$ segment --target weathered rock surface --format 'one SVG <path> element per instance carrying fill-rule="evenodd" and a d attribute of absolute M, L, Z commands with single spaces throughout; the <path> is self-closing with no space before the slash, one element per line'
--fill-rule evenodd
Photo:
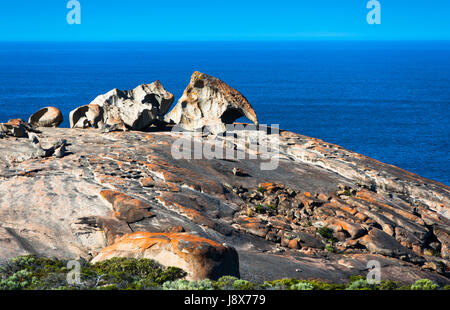
<path fill-rule="evenodd" d="M 41 109 L 32 115 L 30 117 L 28 121 L 28 123 L 29 123 L 37 127 L 57 127 L 64 121 L 63 116 L 61 112 L 58 108 L 54 107 L 46 107 Z"/>
<path fill-rule="evenodd" d="M 239 277 L 239 262 L 237 253 L 233 248 L 224 246 L 208 239 L 203 238 L 183 233 L 149 233 L 137 232 L 139 233 L 128 234 L 124 236 L 114 244 L 105 248 L 93 259 L 93 263 L 115 257 L 138 258 L 151 258 L 156 260 L 166 266 L 174 266 L 185 270 L 188 274 L 187 279 L 196 280 L 207 278 L 216 280 L 222 276 L 227 275 Z"/>
<path fill-rule="evenodd" d="M 245 97 L 239 92 L 228 85 L 224 82 L 212 76 L 195 71 L 192 76 L 189 84 L 177 104 L 171 112 L 165 116 L 165 120 L 170 123 L 179 124 L 184 130 L 191 130 L 202 129 L 206 127 L 213 132 L 222 132 L 226 130 L 224 124 L 231 124 L 239 118 L 244 116 L 257 125 L 258 123 L 257 117 L 252 107 Z"/>
<path fill-rule="evenodd" d="M 110 203 L 114 211 L 114 215 L 117 219 L 122 220 L 128 223 L 133 223 L 141 220 L 147 217 L 151 217 L 153 214 L 149 210 L 152 206 L 148 203 L 142 202 L 142 201 L 131 197 L 123 193 L 109 190 L 105 190 L 100 193 L 101 197 L 109 203 Z"/>
<path fill-rule="evenodd" d="M 382 279 L 409 282 L 422 278 L 429 278 L 438 283 L 449 283 L 450 187 L 316 139 L 284 131 L 279 134 L 267 134 L 262 137 L 267 142 L 279 141 L 272 146 L 278 150 L 279 163 L 275 170 L 260 170 L 263 159 L 176 159 L 171 155 L 174 142 L 186 138 L 186 134 L 166 131 L 154 132 L 117 132 L 103 133 L 99 130 L 43 128 L 36 136 L 43 145 L 50 146 L 62 140 L 67 140 L 65 157 L 34 157 L 35 148 L 28 139 L 19 139 L 9 135 L 0 140 L 0 256 L 5 258 L 27 253 L 68 258 L 104 259 L 111 255 L 145 255 L 172 265 L 171 257 L 182 266 L 183 254 L 171 247 L 184 238 L 205 238 L 207 244 L 226 244 L 238 252 L 240 275 L 246 279 L 260 281 L 286 277 L 313 278 L 345 283 L 351 275 L 367 273 L 367 262 L 376 259 L 382 265 Z M 204 147 L 218 142 L 233 145 L 235 150 L 248 155 L 253 151 L 239 138 L 242 132 L 235 131 L 229 136 L 212 136 L 199 140 Z M 209 261 L 207 256 L 215 251 L 207 246 L 205 252 L 195 252 L 199 260 Z M 221 258 L 208 265 L 224 271 Z M 148 245 L 154 243 L 159 255 L 150 248 L 139 250 L 140 244 Z M 139 241 L 132 240 L 133 233 L 144 237 Z M 164 238 L 148 238 L 158 233 L 166 234 Z M 186 262 L 185 268 L 192 268 L 197 260 L 193 258 L 192 264 Z M 234 174 L 235 169 L 246 171 L 245 175 Z M 322 227 L 328 227 L 331 232 L 325 233 Z M 200 277 L 212 274 L 206 271 Z M 258 134 L 250 130 L 246 134 Z"/>
<path fill-rule="evenodd" d="M 31 132 L 39 132 L 39 131 L 35 129 L 33 125 L 24 121 L 21 119 L 13 119 L 11 120 L 10 120 L 6 123 L 0 123 L 0 133 L 3 133 L 2 137 L 6 136 L 7 135 L 20 138 L 28 137 L 28 133 Z"/>
<path fill-rule="evenodd" d="M 91 104 L 79 107 L 70 113 L 70 128 L 99 128 L 103 127 L 104 123 L 103 118 L 103 108 L 97 104 Z M 123 122 L 120 124 L 123 125 Z"/>
<path fill-rule="evenodd" d="M 118 89 L 114 89 L 105 94 L 99 96 L 88 105 L 77 108 L 70 113 L 70 120 L 71 128 L 99 128 L 105 126 L 113 126 L 117 129 L 123 129 L 128 128 L 134 130 L 142 130 L 147 128 L 151 125 L 161 122 L 174 100 L 174 96 L 165 89 L 159 81 L 156 81 L 151 84 L 144 84 L 139 86 L 132 90 L 124 91 Z"/>

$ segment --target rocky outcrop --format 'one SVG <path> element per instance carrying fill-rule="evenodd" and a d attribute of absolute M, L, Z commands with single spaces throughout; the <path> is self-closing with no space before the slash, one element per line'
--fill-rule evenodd
<path fill-rule="evenodd" d="M 24 138 L 28 137 L 28 133 L 31 132 L 35 132 L 39 133 L 39 131 L 31 124 L 26 122 L 21 119 L 13 119 L 11 120 L 10 120 L 6 123 L 0 123 L 0 133 L 11 136 L 20 138 Z"/>
<path fill-rule="evenodd" d="M 196 280 L 208 278 L 216 280 L 222 276 L 228 275 L 232 276 L 239 277 L 239 265 L 238 254 L 233 248 L 225 246 L 204 238 L 182 233 L 153 233 L 137 232 L 139 233 L 128 234 L 124 236 L 114 244 L 105 248 L 93 259 L 93 263 L 116 257 L 135 258 L 148 258 L 153 259 L 165 266 L 174 266 L 182 269 L 188 273 L 187 279 L 192 280 Z"/>
<path fill-rule="evenodd" d="M 212 76 L 198 72 L 194 72 L 188 85 L 179 101 L 172 111 L 166 115 L 165 120 L 170 123 L 179 124 L 184 130 L 193 130 L 202 129 L 206 127 L 213 132 L 221 132 L 225 131 L 225 124 L 230 124 L 239 118 L 244 116 L 257 125 L 258 123 L 257 117 L 252 107 L 245 97 L 239 92 L 220 80 Z"/>
<path fill-rule="evenodd" d="M 61 112 L 58 108 L 54 107 L 46 107 L 41 109 L 32 115 L 30 117 L 28 121 L 28 123 L 29 123 L 37 127 L 58 127 L 63 121 L 63 116 Z"/>
<path fill-rule="evenodd" d="M 81 257 L 95 262 L 115 257 L 152 258 L 167 266 L 177 266 L 187 271 L 190 279 L 217 278 L 223 275 L 242 276 L 245 280 L 260 281 L 289 277 L 346 282 L 351 275 L 367 273 L 367 262 L 375 260 L 381 263 L 383 280 L 411 282 L 421 278 L 429 278 L 439 283 L 450 283 L 450 190 L 447 186 L 323 141 L 290 132 L 252 126 L 242 129 L 229 129 L 226 136 L 164 131 L 142 132 L 151 125 L 167 125 L 162 120 L 175 98 L 158 81 L 129 91 L 113 90 L 96 98 L 92 103 L 75 109 L 70 115 L 71 129 L 56 129 L 62 120 L 59 110 L 49 107 L 34 113 L 28 123 L 16 118 L 0 125 L 0 259 L 29 254 L 75 259 Z M 255 112 L 242 94 L 214 77 L 195 71 L 180 101 L 164 120 L 190 131 L 207 128 L 214 133 L 224 132 L 225 125 L 244 115 L 258 125 Z M 195 141 L 202 150 L 230 149 L 239 159 L 230 158 L 214 152 L 218 156 L 189 158 L 174 156 L 173 146 L 184 140 Z M 262 169 L 267 160 L 277 162 L 272 170 Z M 248 139 L 256 139 L 259 149 L 252 148 Z M 271 149 L 271 155 L 264 158 L 265 146 Z"/>
<path fill-rule="evenodd" d="M 222 81 L 212 76 L 195 71 L 190 82 L 174 109 L 166 115 L 174 100 L 174 96 L 165 89 L 159 81 L 149 84 L 140 85 L 133 90 L 125 91 L 114 89 L 107 93 L 99 96 L 88 105 L 79 107 L 70 113 L 70 128 L 101 128 L 106 132 L 118 130 L 143 130 L 152 125 L 160 125 L 164 122 L 179 125 L 186 130 L 194 130 L 206 128 L 213 133 L 219 133 L 225 131 L 225 124 L 231 124 L 239 118 L 245 116 L 258 126 L 257 116 L 247 99 L 239 92 Z"/>
<path fill-rule="evenodd" d="M 278 152 L 279 165 L 273 170 L 260 170 L 261 159 L 174 159 L 171 146 L 186 133 L 129 131 L 104 133 L 100 130 L 41 128 L 42 133 L 37 134 L 38 142 L 47 149 L 63 140 L 67 140 L 65 156 L 39 157 L 29 139 L 17 139 L 9 135 L 0 140 L 0 249 L 5 258 L 24 253 L 33 253 L 51 257 L 92 259 L 106 255 L 104 249 L 119 243 L 125 254 L 148 253 L 154 258 L 160 257 L 149 249 L 139 252 L 138 248 L 130 239 L 120 240 L 133 232 L 170 235 L 151 247 L 160 248 L 164 258 L 171 257 L 172 245 L 181 242 L 173 236 L 174 231 L 184 231 L 186 235 L 206 239 L 218 245 L 226 244 L 238 252 L 240 276 L 245 279 L 258 281 L 292 277 L 304 279 L 312 278 L 345 283 L 351 275 L 367 273 L 367 261 L 378 260 L 382 267 L 382 279 L 411 282 L 421 278 L 429 278 L 438 283 L 449 283 L 449 228 L 450 187 L 316 139 L 285 131 L 278 134 L 259 133 L 264 141 L 279 140 L 274 146 Z M 238 138 L 243 133 L 236 129 L 228 135 L 199 140 L 203 147 L 214 145 L 217 139 L 248 155 L 250 151 L 244 140 Z M 227 270 L 218 260 L 216 269 Z M 147 237 L 143 237 L 143 244 L 151 244 Z M 177 253 L 175 262 L 184 263 Z M 205 262 L 211 250 L 205 251 Z M 258 134 L 251 129 L 246 134 Z"/>
<path fill-rule="evenodd" d="M 114 89 L 105 94 L 99 96 L 88 105 L 77 108 L 70 113 L 70 118 L 71 128 L 97 128 L 105 126 L 117 129 L 123 129 L 128 128 L 134 130 L 143 130 L 154 124 L 161 122 L 174 100 L 174 96 L 165 89 L 159 81 L 156 81 L 151 84 L 144 84 L 139 86 L 132 90 L 124 91 L 118 89 Z"/>

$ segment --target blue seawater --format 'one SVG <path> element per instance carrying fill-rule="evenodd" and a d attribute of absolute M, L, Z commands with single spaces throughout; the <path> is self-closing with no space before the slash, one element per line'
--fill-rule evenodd
<path fill-rule="evenodd" d="M 409 41 L 399 42 L 377 41 L 300 41 L 295 42 L 171 42 L 57 43 L 0 43 L 0 122 L 13 118 L 28 119 L 29 115 L 44 106 L 57 106 L 65 115 L 64 127 L 68 127 L 68 115 L 72 109 L 90 102 L 97 96 L 114 88 L 131 89 L 141 84 L 158 80 L 179 99 L 192 73 L 196 70 L 216 76 L 242 92 L 250 100 L 262 124 L 280 124 L 281 128 L 321 139 L 438 181 L 450 186 L 450 41 Z"/>

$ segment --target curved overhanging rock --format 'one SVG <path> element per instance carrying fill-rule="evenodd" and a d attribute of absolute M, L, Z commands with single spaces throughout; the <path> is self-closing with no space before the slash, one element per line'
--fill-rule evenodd
<path fill-rule="evenodd" d="M 58 127 L 63 121 L 63 116 L 61 112 L 58 108 L 54 107 L 46 107 L 41 109 L 32 115 L 30 117 L 28 121 L 31 124 L 38 127 Z"/>
<path fill-rule="evenodd" d="M 187 279 L 192 280 L 198 280 L 207 278 L 216 280 L 222 276 L 228 275 L 239 277 L 239 264 L 238 255 L 235 249 L 231 247 L 227 247 L 210 240 L 196 236 L 183 233 L 154 233 L 139 232 L 125 235 L 114 244 L 103 249 L 91 262 L 94 263 L 116 257 L 137 258 L 146 258 L 153 259 L 165 266 L 172 266 L 180 268 L 188 273 Z"/>
<path fill-rule="evenodd" d="M 90 105 L 81 106 L 70 112 L 70 117 L 69 115 L 70 123 L 70 128 L 99 128 L 103 126 L 103 108 L 96 104 L 88 104 Z"/>
<path fill-rule="evenodd" d="M 88 105 L 77 108 L 70 113 L 70 120 L 71 128 L 90 128 L 88 127 L 100 128 L 104 126 L 114 126 L 120 129 L 128 128 L 134 130 L 143 130 L 154 124 L 161 122 L 174 100 L 174 95 L 167 91 L 158 80 L 150 84 L 144 84 L 139 86 L 132 90 L 124 91 L 118 89 L 114 89 L 105 94 L 101 95 L 96 98 Z"/>
<path fill-rule="evenodd" d="M 257 125 L 258 125 L 257 115 L 246 98 L 239 92 L 222 81 L 212 76 L 195 71 L 192 76 L 189 84 L 177 104 L 171 112 L 166 115 L 165 121 L 169 123 L 179 124 L 184 130 L 195 130 L 207 127 L 213 132 L 221 132 L 225 131 L 225 124 L 230 124 L 239 118 L 244 116 Z"/>

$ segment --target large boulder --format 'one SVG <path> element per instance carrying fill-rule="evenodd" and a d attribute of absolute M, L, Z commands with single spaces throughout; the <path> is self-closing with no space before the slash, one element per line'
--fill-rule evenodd
<path fill-rule="evenodd" d="M 63 116 L 61 112 L 58 108 L 54 107 L 46 107 L 41 109 L 32 115 L 30 117 L 28 121 L 31 124 L 37 127 L 58 127 L 63 121 Z"/>
<path fill-rule="evenodd" d="M 239 277 L 239 265 L 238 254 L 234 248 L 222 245 L 210 240 L 196 236 L 183 233 L 160 233 L 139 232 L 125 235 L 112 245 L 103 249 L 91 262 L 94 263 L 116 257 L 137 258 L 144 258 L 153 259 L 161 264 L 165 266 L 174 266 L 182 269 L 188 273 L 187 279 L 192 280 L 196 280 L 208 278 L 215 280 L 225 275 L 229 275 Z"/>
<path fill-rule="evenodd" d="M 375 254 L 379 254 L 392 257 L 399 257 L 408 255 L 412 255 L 412 252 L 408 249 L 404 247 L 394 238 L 383 231 L 374 227 L 368 234 L 363 237 L 359 239 L 359 243 L 365 246 L 370 252 Z"/>
<path fill-rule="evenodd" d="M 189 84 L 174 109 L 165 117 L 165 121 L 169 123 L 179 124 L 184 130 L 193 130 L 202 129 L 206 127 L 215 132 L 225 131 L 225 124 L 231 124 L 237 119 L 244 116 L 257 125 L 258 123 L 257 117 L 252 107 L 245 97 L 239 92 L 222 81 L 212 76 L 195 71 L 192 76 Z"/>
<path fill-rule="evenodd" d="M 174 95 L 167 91 L 158 80 L 150 84 L 144 84 L 139 86 L 132 90 L 124 91 L 118 89 L 114 89 L 105 94 L 99 96 L 88 105 L 77 108 L 70 113 L 70 122 L 72 128 L 86 128 L 91 127 L 98 128 L 103 127 L 103 125 L 124 127 L 134 130 L 143 130 L 154 124 L 160 123 L 174 101 Z"/>
<path fill-rule="evenodd" d="M 79 107 L 70 113 L 70 128 L 98 128 L 102 127 L 103 123 L 103 108 L 96 104 L 91 104 Z"/>

